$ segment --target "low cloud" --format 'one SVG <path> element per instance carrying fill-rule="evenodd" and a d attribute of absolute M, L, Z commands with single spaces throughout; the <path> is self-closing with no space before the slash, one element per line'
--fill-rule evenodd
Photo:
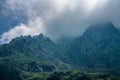
<path fill-rule="evenodd" d="M 41 33 L 48 36 L 53 40 L 55 40 L 61 37 L 62 36 L 79 36 L 84 32 L 87 27 L 88 26 L 94 23 L 98 20 L 109 20 L 116 24 L 119 24 L 120 17 L 119 13 L 120 14 L 119 6 L 120 2 L 119 0 L 90 0 L 67 0 L 6 0 L 4 5 L 5 9 L 1 10 L 1 13 L 4 15 L 10 15 L 12 14 L 14 18 L 19 19 L 17 20 L 21 19 L 21 16 L 25 18 L 25 23 L 21 23 L 8 31 L 7 31 L 1 35 L 0 43 L 7 43 L 13 39 L 13 38 L 18 37 L 22 35 L 37 35 Z"/>
<path fill-rule="evenodd" d="M 45 31 L 43 23 L 40 18 L 36 19 L 34 20 L 36 21 L 29 21 L 29 23 L 27 25 L 23 24 L 22 23 L 17 26 L 16 26 L 12 29 L 11 29 L 7 32 L 3 33 L 3 35 L 1 37 L 0 42 L 1 44 L 8 43 L 14 38 L 19 37 L 22 35 L 24 36 L 31 35 L 31 36 L 38 35 L 41 33 L 44 33 L 45 35 Z"/>

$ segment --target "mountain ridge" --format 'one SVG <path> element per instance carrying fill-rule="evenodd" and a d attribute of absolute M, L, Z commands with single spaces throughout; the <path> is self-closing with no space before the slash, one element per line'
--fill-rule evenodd
<path fill-rule="evenodd" d="M 22 36 L 14 39 L 8 44 L 6 44 L 0 45 L 0 66 L 2 67 L 7 66 L 8 70 L 9 70 L 9 65 L 13 65 L 10 68 L 11 69 L 12 67 L 18 71 L 20 71 L 29 73 L 48 72 L 61 71 L 75 69 L 81 70 L 80 69 L 96 71 L 103 71 L 114 70 L 112 69 L 118 70 L 120 67 L 120 42 L 120 37 L 119 39 L 120 34 L 120 30 L 116 29 L 112 23 L 107 23 L 105 24 L 97 24 L 93 25 L 86 30 L 83 35 L 72 40 L 67 43 L 59 44 L 54 43 L 51 39 L 47 37 L 42 34 L 35 36 Z M 4 71 L 2 70 L 0 69 L 0 71 Z"/>
<path fill-rule="evenodd" d="M 67 56 L 70 56 L 71 61 L 74 61 L 71 63 L 79 64 L 83 64 L 81 65 L 84 67 L 88 66 L 90 67 L 94 67 L 96 68 L 100 66 L 103 67 L 104 64 L 105 65 L 107 69 L 107 63 L 108 62 L 104 63 L 106 61 L 110 62 L 109 59 L 109 57 L 113 57 L 111 56 L 113 55 L 117 57 L 117 56 L 119 57 L 114 60 L 118 59 L 117 60 L 119 61 L 117 61 L 120 65 L 119 60 L 120 56 L 119 51 L 120 51 L 119 47 L 120 43 L 120 37 L 119 39 L 120 34 L 120 30 L 116 29 L 112 24 L 112 23 L 107 24 L 103 25 L 103 23 L 101 28 L 98 24 L 99 27 L 97 27 L 97 25 L 90 27 L 85 31 L 83 35 L 79 37 L 74 40 L 73 41 L 69 47 L 71 48 L 67 49 L 68 54 L 69 53 L 71 53 Z M 102 55 L 106 55 L 106 58 L 105 61 L 102 61 L 102 57 L 105 58 L 105 56 Z M 116 50 L 115 55 L 113 52 Z M 110 55 L 106 54 L 109 53 L 110 53 Z M 82 65 L 86 65 L 87 66 L 84 66 Z M 99 29 L 100 27 L 101 29 L 101 30 Z M 107 59 L 108 56 L 108 61 Z M 103 65 L 98 65 L 101 64 Z M 110 30 L 109 28 L 110 26 Z M 106 51 L 108 52 L 105 52 Z M 74 56 L 75 55 L 77 56 Z M 80 58 L 82 59 L 79 59 Z M 79 60 L 76 60 L 77 59 Z M 98 59 L 100 60 L 97 60 Z M 94 61 L 95 60 L 97 61 Z"/>

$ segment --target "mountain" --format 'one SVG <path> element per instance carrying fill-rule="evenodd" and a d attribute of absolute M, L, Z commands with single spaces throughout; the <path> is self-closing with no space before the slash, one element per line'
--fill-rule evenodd
<path fill-rule="evenodd" d="M 86 30 L 82 36 L 77 38 L 71 42 L 72 43 L 67 46 L 69 46 L 67 50 L 65 51 L 69 54 L 66 56 L 68 56 L 70 61 L 72 61 L 69 63 L 75 66 L 77 65 L 78 68 L 87 68 L 98 69 L 98 68 L 102 69 L 107 68 L 105 69 L 113 68 L 117 67 L 116 68 L 120 67 L 120 52 L 119 54 L 120 50 L 120 30 L 116 29 L 113 24 L 109 22 L 104 22 L 106 23 L 98 23 L 94 25 L 93 25 Z"/>
<path fill-rule="evenodd" d="M 115 80 L 113 76 L 118 77 L 116 80 L 120 79 L 118 76 L 120 76 L 119 71 L 120 73 L 120 36 L 120 30 L 116 28 L 115 27 L 111 22 L 105 22 L 103 23 L 97 23 L 89 27 L 83 34 L 83 35 L 73 39 L 69 38 L 62 38 L 58 43 L 54 43 L 51 39 L 47 37 L 42 34 L 35 36 L 24 36 L 18 37 L 12 40 L 10 43 L 6 44 L 0 45 L 0 80 L 51 80 L 100 80 L 98 79 L 105 80 Z M 82 69 L 87 70 L 86 72 L 82 71 L 78 72 Z M 74 71 L 74 69 L 77 69 L 78 71 Z M 88 72 L 91 71 L 91 70 L 96 72 Z M 100 73 L 103 72 L 104 74 Z M 100 71 L 98 72 L 95 71 Z"/>
<path fill-rule="evenodd" d="M 68 68 L 66 63 L 62 62 L 59 58 L 54 55 L 57 51 L 56 52 L 57 48 L 57 45 L 47 37 L 42 34 L 36 36 L 30 37 L 32 36 L 22 36 L 14 39 L 8 44 L 4 44 L 0 46 L 0 56 L 1 62 L 5 62 L 9 61 L 10 63 L 17 62 L 15 63 L 22 67 L 22 68 L 19 69 L 22 69 L 23 71 L 26 70 L 24 71 L 29 71 L 29 66 L 31 65 L 32 67 L 36 67 L 37 65 L 38 69 L 37 71 L 51 71 L 55 70 Z M 23 68 L 24 66 L 26 69 Z M 35 69 L 31 70 L 34 71 L 34 70 Z M 59 63 L 61 64 L 58 64 Z"/>
<path fill-rule="evenodd" d="M 50 49 L 54 47 L 51 47 L 55 45 L 54 44 L 49 38 L 45 37 L 41 34 L 40 35 L 31 37 L 32 36 L 22 36 L 14 39 L 8 44 L 2 45 L 0 49 L 0 56 L 9 56 L 14 55 L 20 53 L 20 54 L 24 54 L 29 57 L 34 57 L 32 56 L 37 57 L 41 57 L 47 53 L 51 53 Z"/>
<path fill-rule="evenodd" d="M 53 42 L 47 37 L 46 37 L 42 34 L 36 36 L 30 37 L 32 36 L 22 36 L 14 39 L 8 44 L 6 44 L 0 45 L 0 80 L 9 80 L 7 79 L 15 80 L 19 79 L 18 75 L 19 76 L 20 74 L 22 77 L 23 72 L 25 74 L 26 72 L 31 73 L 45 72 L 49 72 L 61 69 L 65 69 L 66 65 L 60 60 L 52 56 L 55 52 L 56 46 L 57 45 Z M 61 62 L 61 64 L 58 64 L 58 62 Z M 17 76 L 17 79 L 13 77 Z M 5 73 L 7 72 L 10 73 L 10 74 Z M 20 79 L 20 80 L 22 79 L 20 76 Z M 7 75 L 8 77 L 5 76 Z M 5 70 L 6 72 L 4 72 Z M 16 75 L 15 74 L 16 72 Z"/>
<path fill-rule="evenodd" d="M 1 59 L 0 57 L 1 62 L 8 63 L 16 63 L 16 65 L 18 65 L 22 67 L 21 69 L 24 70 L 24 68 L 26 68 L 25 70 L 28 70 L 30 66 L 31 65 L 33 67 L 38 67 L 38 71 L 42 70 L 41 66 L 45 66 L 45 65 L 49 67 L 49 64 L 47 65 L 47 60 L 46 63 L 44 62 L 41 61 L 45 61 L 44 56 L 46 56 L 46 54 L 50 54 L 52 53 L 50 49 L 51 49 L 54 44 L 49 38 L 45 37 L 41 34 L 40 35 L 31 37 L 32 36 L 22 36 L 18 38 L 13 39 L 9 44 L 5 44 L 0 46 L 0 53 Z M 55 67 L 52 64 L 52 62 L 50 66 L 51 66 Z M 43 64 L 44 63 L 44 65 L 41 64 Z M 28 64 L 29 66 L 27 66 Z M 45 46 L 46 45 L 48 46 Z"/>

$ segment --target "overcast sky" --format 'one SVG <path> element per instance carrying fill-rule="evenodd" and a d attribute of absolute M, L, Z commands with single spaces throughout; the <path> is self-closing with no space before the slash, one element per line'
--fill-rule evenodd
<path fill-rule="evenodd" d="M 0 26 L 0 29 L 2 29 L 2 27 L 4 27 L 8 28 L 7 31 L 4 31 L 1 36 L 0 41 L 0 43 L 7 43 L 13 39 L 13 38 L 18 37 L 22 35 L 33 35 L 31 36 L 37 35 L 41 33 L 49 37 L 53 40 L 55 40 L 62 36 L 80 36 L 85 30 L 89 25 L 93 24 L 97 21 L 110 21 L 114 23 L 118 28 L 120 24 L 120 0 L 2 0 L 5 1 L 4 4 L 0 2 L 0 6 L 1 4 L 3 7 L 0 11 L 0 15 L 4 17 L 8 16 L 12 16 L 12 18 L 7 18 L 12 21 L 13 19 L 17 21 L 18 20 L 17 24 L 13 26 L 9 26 L 7 27 L 5 26 Z M 1 17 L 0 22 L 1 20 L 1 24 L 4 23 Z M 11 25 L 13 24 L 8 22 L 9 25 Z M 8 20 L 6 18 L 6 24 Z"/>

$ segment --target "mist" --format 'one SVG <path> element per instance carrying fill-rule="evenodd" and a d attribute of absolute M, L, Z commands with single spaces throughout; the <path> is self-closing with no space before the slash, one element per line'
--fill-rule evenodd
<path fill-rule="evenodd" d="M 19 20 L 22 18 L 20 17 L 25 18 L 25 23 L 22 22 L 24 21 L 19 22 L 18 25 L 14 26 L 10 26 L 12 27 L 10 30 L 6 31 L 2 34 L 0 39 L 0 43 L 5 44 L 3 43 L 8 43 L 14 38 L 18 37 L 22 35 L 24 36 L 29 35 L 33 36 L 42 33 L 46 36 L 50 37 L 53 41 L 59 40 L 58 39 L 62 36 L 69 36 L 76 37 L 82 35 L 82 34 L 86 29 L 89 26 L 93 24 L 98 21 L 110 21 L 118 27 L 120 27 L 120 8 L 119 10 L 120 5 L 120 1 L 118 0 L 5 0 L 4 7 L 4 9 L 1 9 L 1 13 L 4 15 L 14 15 L 13 19 L 14 18 Z M 2 27 L 1 25 L 0 27 Z"/>

